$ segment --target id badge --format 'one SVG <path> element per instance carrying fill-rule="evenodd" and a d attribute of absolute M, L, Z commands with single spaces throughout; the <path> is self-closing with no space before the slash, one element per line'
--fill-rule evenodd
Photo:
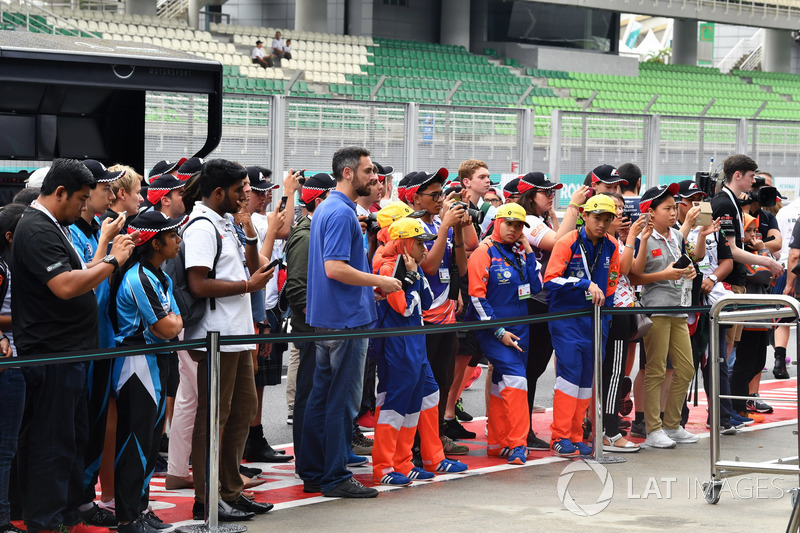
<path fill-rule="evenodd" d="M 589 291 L 585 291 L 585 298 L 587 301 L 591 301 L 593 300 L 593 296 L 592 295 Z"/>
<path fill-rule="evenodd" d="M 706 262 L 705 262 L 698 265 L 700 272 L 707 275 L 712 273 L 713 271 L 712 267 L 711 267 L 710 263 Z"/>
<path fill-rule="evenodd" d="M 525 283 L 527 284 L 522 284 L 518 286 L 518 295 L 519 299 L 526 299 L 531 297 L 531 293 L 530 284 Z"/>
<path fill-rule="evenodd" d="M 439 281 L 442 283 L 449 283 L 451 278 L 450 277 L 450 270 L 446 268 L 439 268 L 438 273 L 439 271 Z"/>

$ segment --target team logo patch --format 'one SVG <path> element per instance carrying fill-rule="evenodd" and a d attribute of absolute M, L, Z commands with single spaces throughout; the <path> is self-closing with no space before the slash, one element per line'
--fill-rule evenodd
<path fill-rule="evenodd" d="M 506 271 L 504 272 L 503 273 L 503 277 L 507 279 L 511 278 L 512 275 L 510 271 Z"/>
<path fill-rule="evenodd" d="M 651 255 L 653 258 L 662 256 L 662 252 L 661 249 L 654 249 L 653 251 L 652 249 Z"/>

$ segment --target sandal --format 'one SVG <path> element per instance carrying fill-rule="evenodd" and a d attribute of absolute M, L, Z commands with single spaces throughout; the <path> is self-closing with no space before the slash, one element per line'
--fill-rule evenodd
<path fill-rule="evenodd" d="M 618 434 L 613 437 L 603 436 L 603 450 L 608 452 L 627 453 L 632 453 L 637 452 L 641 449 L 639 445 L 625 439 L 621 434 Z"/>

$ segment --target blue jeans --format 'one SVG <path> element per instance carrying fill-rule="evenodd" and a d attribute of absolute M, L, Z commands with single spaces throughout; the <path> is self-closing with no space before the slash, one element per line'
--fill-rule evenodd
<path fill-rule="evenodd" d="M 346 465 L 351 448 L 353 418 L 357 415 L 362 393 L 363 378 L 368 339 L 361 339 L 316 341 L 316 365 L 312 390 L 307 403 L 303 425 L 301 446 L 298 452 L 298 474 L 303 480 L 319 482 L 323 492 L 327 492 L 352 476 Z M 342 331 L 318 328 L 319 333 Z"/>
<path fill-rule="evenodd" d="M 0 526 L 10 524 L 9 483 L 9 479 L 12 462 L 16 454 L 19 433 L 21 425 L 25 399 L 25 380 L 20 369 L 6 367 L 6 371 L 0 372 L 0 425 Z"/>
<path fill-rule="evenodd" d="M 731 395 L 730 385 L 729 381 L 730 375 L 727 359 L 726 329 L 720 329 L 720 338 L 719 345 L 720 357 L 722 361 L 718 363 L 720 370 L 720 389 L 719 394 L 724 396 Z M 720 399 L 720 424 L 730 423 L 730 417 L 733 412 L 732 403 L 730 399 Z M 712 393 L 711 389 L 710 360 L 706 360 L 706 364 L 703 368 L 703 383 L 707 398 L 710 398 Z M 710 422 L 710 411 L 708 417 Z"/>

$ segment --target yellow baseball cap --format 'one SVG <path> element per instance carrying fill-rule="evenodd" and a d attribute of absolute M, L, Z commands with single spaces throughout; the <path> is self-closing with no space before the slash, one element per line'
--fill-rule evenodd
<path fill-rule="evenodd" d="M 610 196 L 603 194 L 596 194 L 587 201 L 581 209 L 581 212 L 586 213 L 610 213 L 616 216 L 617 210 L 614 200 Z"/>
<path fill-rule="evenodd" d="M 524 208 L 518 204 L 514 203 L 507 203 L 499 207 L 495 216 L 498 219 L 514 220 L 523 222 L 526 227 L 531 227 L 526 221 L 527 214 Z"/>
<path fill-rule="evenodd" d="M 397 201 L 389 204 L 377 212 L 376 217 L 378 223 L 381 228 L 384 228 L 390 225 L 394 222 L 405 217 L 419 218 L 424 215 L 424 211 L 413 211 L 406 203 Z"/>
<path fill-rule="evenodd" d="M 425 241 L 435 240 L 437 235 L 427 232 L 420 219 L 404 217 L 392 223 L 389 228 L 389 239 L 394 240 L 408 238 L 412 238 Z"/>

